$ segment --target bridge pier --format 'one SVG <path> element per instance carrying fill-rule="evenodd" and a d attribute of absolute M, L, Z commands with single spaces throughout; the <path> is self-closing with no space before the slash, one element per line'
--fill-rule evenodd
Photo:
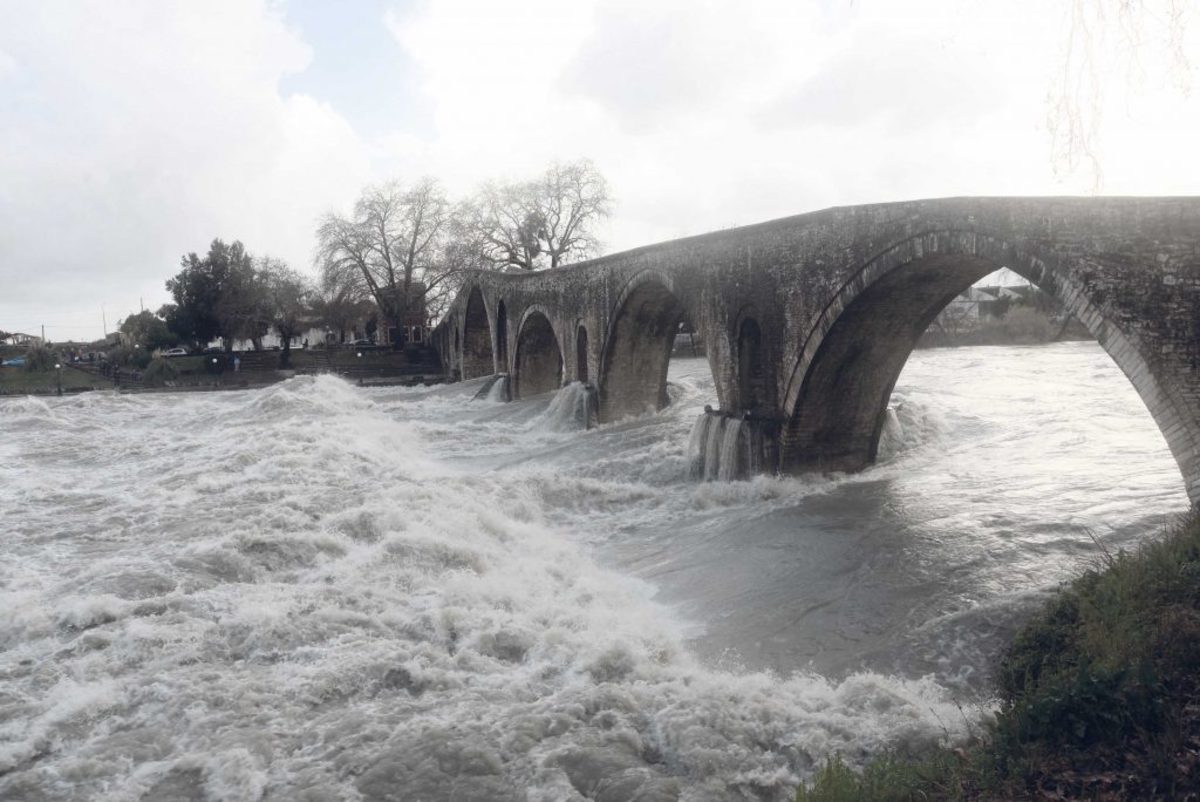
<path fill-rule="evenodd" d="M 778 458 L 779 422 L 771 418 L 755 417 L 749 413 L 735 414 L 706 407 L 693 426 L 687 449 L 690 476 L 694 479 L 709 481 L 716 480 L 725 481 L 749 478 L 756 474 L 773 471 Z"/>

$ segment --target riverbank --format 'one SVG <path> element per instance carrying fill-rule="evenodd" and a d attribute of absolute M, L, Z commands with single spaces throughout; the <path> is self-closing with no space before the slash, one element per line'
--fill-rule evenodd
<path fill-rule="evenodd" d="M 1002 317 L 959 322 L 957 326 L 942 326 L 937 323 L 930 326 L 918 341 L 917 348 L 1011 345 L 1039 345 L 1053 342 L 1090 340 L 1095 339 L 1082 323 L 1073 317 L 1063 321 L 1055 320 L 1034 308 L 1016 307 Z"/>
<path fill-rule="evenodd" d="M 93 390 L 112 389 L 113 384 L 109 379 L 79 370 L 69 366 L 63 366 L 60 376 L 57 371 L 26 371 L 19 367 L 5 367 L 0 370 L 0 395 L 58 395 L 60 386 L 63 393 L 75 393 Z"/>
<path fill-rule="evenodd" d="M 289 369 L 281 368 L 281 352 L 270 351 L 206 354 L 153 360 L 144 366 L 124 365 L 117 380 L 107 368 L 103 371 L 94 364 L 66 365 L 61 369 L 62 393 L 117 389 L 121 392 L 205 392 L 217 390 L 262 388 L 300 374 L 331 373 L 363 386 L 411 386 L 436 384 L 445 380 L 437 354 L 428 348 L 411 348 L 405 351 L 377 349 L 315 349 L 290 352 Z M 54 370 L 27 371 L 19 367 L 5 367 L 0 373 L 0 395 L 59 395 L 59 377 Z"/>
<path fill-rule="evenodd" d="M 1136 552 L 1113 555 L 1099 545 L 1101 565 L 1066 585 L 1017 634 L 994 672 L 999 710 L 966 747 L 944 747 L 913 760 L 884 756 L 857 773 L 836 757 L 826 764 L 810 786 L 799 789 L 797 802 L 1053 799 L 1126 800 L 1200 800 L 1200 678 L 1195 674 L 1200 657 L 1200 515 L 1194 514 Z"/>

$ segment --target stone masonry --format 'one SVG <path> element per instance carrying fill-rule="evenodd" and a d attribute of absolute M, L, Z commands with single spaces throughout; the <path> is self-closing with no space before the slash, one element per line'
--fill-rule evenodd
<path fill-rule="evenodd" d="M 1192 504 L 1200 503 L 1200 198 L 955 198 L 838 208 L 643 247 L 552 271 L 527 274 L 472 273 L 433 340 L 449 370 L 462 378 L 509 372 L 517 397 L 546 391 L 568 381 L 590 378 L 598 389 L 600 420 L 609 421 L 659 408 L 666 403 L 665 376 L 673 339 L 685 319 L 704 337 L 721 410 L 759 422 L 771 435 L 769 468 L 788 472 L 862 469 L 874 461 L 890 392 L 910 352 L 927 325 L 955 295 L 993 270 L 1006 265 L 1059 300 L 1086 325 L 1134 385 L 1161 430 L 1180 467 Z"/>

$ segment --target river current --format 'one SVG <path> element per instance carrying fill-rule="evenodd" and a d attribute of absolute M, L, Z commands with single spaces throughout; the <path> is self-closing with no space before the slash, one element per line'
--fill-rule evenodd
<path fill-rule="evenodd" d="M 302 377 L 250 392 L 0 399 L 0 800 L 787 800 L 816 763 L 835 752 L 850 760 L 962 737 L 988 710 L 986 673 L 1013 627 L 1059 582 L 1096 563 L 1102 550 L 1131 549 L 1188 505 L 1177 467 L 1133 388 L 1097 344 L 917 351 L 896 386 L 880 464 L 860 474 L 703 483 L 689 479 L 687 445 L 693 421 L 715 396 L 705 360 L 677 359 L 670 368 L 671 406 L 656 414 L 584 431 L 574 422 L 572 392 L 508 404 L 473 399 L 480 381 L 431 388 L 359 388 L 333 377 Z"/>

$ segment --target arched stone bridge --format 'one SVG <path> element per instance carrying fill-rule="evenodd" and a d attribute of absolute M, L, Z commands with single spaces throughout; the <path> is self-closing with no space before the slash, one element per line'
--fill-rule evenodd
<path fill-rule="evenodd" d="M 1180 467 L 1192 504 L 1200 502 L 1200 198 L 956 198 L 831 209 L 644 247 L 552 271 L 525 274 L 471 273 L 433 340 L 449 370 L 463 378 L 508 372 L 514 398 L 546 392 L 577 379 L 598 387 L 600 420 L 610 421 L 663 406 L 669 353 L 682 320 L 703 336 L 721 410 L 761 423 L 765 454 L 763 467 L 787 472 L 860 469 L 874 462 L 891 388 L 920 335 L 950 299 L 990 272 L 1005 265 L 1054 297 L 1085 324 L 1134 385 L 1161 430 Z"/>

